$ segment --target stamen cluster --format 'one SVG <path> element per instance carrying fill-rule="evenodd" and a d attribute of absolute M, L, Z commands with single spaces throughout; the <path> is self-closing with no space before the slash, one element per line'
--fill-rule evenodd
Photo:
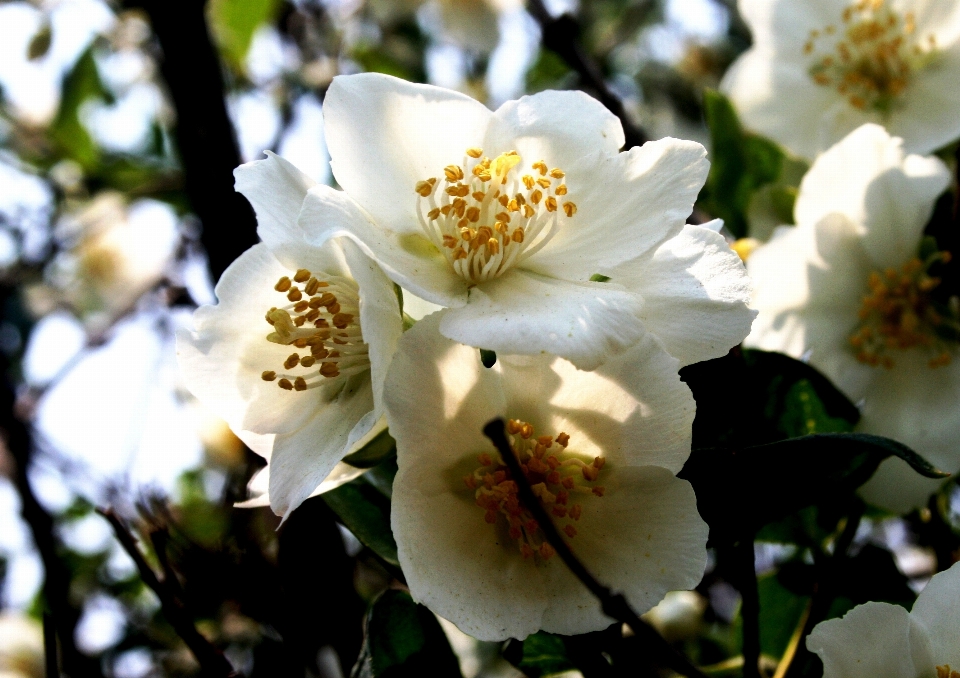
<path fill-rule="evenodd" d="M 942 666 L 936 666 L 937 678 L 960 678 L 960 672 L 951 669 L 950 665 L 944 665 Z"/>
<path fill-rule="evenodd" d="M 816 57 L 810 69 L 810 75 L 818 85 L 835 88 L 854 107 L 860 110 L 871 109 L 887 114 L 908 85 L 914 72 L 928 63 L 937 46 L 935 36 L 931 34 L 920 40 L 911 38 L 915 32 L 915 21 L 912 13 L 907 13 L 901 18 L 900 14 L 885 5 L 885 0 L 859 0 L 843 11 L 839 38 L 834 43 L 832 53 Z M 829 41 L 839 32 L 837 26 L 829 25 L 822 30 L 812 30 L 802 52 L 808 55 L 815 53 L 817 41 L 822 38 Z"/>
<path fill-rule="evenodd" d="M 492 160 L 479 148 L 468 148 L 465 153 L 463 164 L 444 167 L 444 179 L 440 181 L 434 177 L 418 182 L 415 188 L 418 198 L 418 217 L 424 233 L 443 252 L 455 271 L 467 281 L 474 284 L 495 278 L 545 246 L 557 231 L 559 216 L 573 217 L 577 210 L 576 203 L 561 199 L 568 194 L 563 171 L 558 168 L 549 169 L 541 159 L 530 167 L 535 174 L 517 175 L 515 168 L 522 160 L 515 150 L 504 153 Z"/>
<path fill-rule="evenodd" d="M 318 368 L 313 371 L 296 374 L 289 372 L 264 371 L 261 376 L 264 381 L 276 381 L 280 389 L 300 391 L 321 386 L 327 380 L 350 376 L 369 369 L 368 347 L 363 341 L 359 320 L 358 286 L 355 282 L 346 278 L 321 275 L 322 280 L 306 269 L 299 269 L 292 278 L 283 276 L 273 289 L 285 295 L 289 303 L 282 307 L 273 307 L 266 314 L 265 319 L 275 330 L 265 338 L 271 342 L 310 350 L 305 356 L 295 351 L 282 363 L 285 370 Z"/>
<path fill-rule="evenodd" d="M 898 270 L 891 268 L 882 273 L 874 272 L 870 274 L 868 282 L 870 293 L 864 296 L 859 314 L 861 324 L 850 338 L 850 343 L 857 352 L 857 360 L 873 366 L 893 367 L 895 361 L 887 352 L 892 349 L 905 349 L 921 347 L 933 350 L 936 354 L 929 362 L 930 367 L 946 366 L 952 361 L 952 352 L 960 336 L 960 316 L 955 309 L 945 308 L 933 302 L 931 292 L 940 285 L 941 279 L 929 275 L 929 268 L 936 262 L 949 262 L 949 252 L 937 252 L 925 261 L 914 257 Z"/>
<path fill-rule="evenodd" d="M 535 495 L 551 516 L 567 522 L 560 529 L 571 539 L 577 535 L 577 530 L 573 523 L 581 519 L 582 505 L 576 502 L 576 495 L 603 497 L 606 489 L 595 484 L 605 463 L 604 457 L 596 457 L 591 464 L 565 453 L 570 437 L 562 432 L 554 438 L 550 436 L 534 437 L 534 427 L 527 422 L 511 419 L 506 423 L 513 450 L 519 461 L 524 475 Z M 519 500 L 517 484 L 512 478 L 509 468 L 498 458 L 485 452 L 478 456 L 480 467 L 464 478 L 465 484 L 475 491 L 475 503 L 485 511 L 484 520 L 492 525 L 503 519 L 507 523 L 510 537 L 518 542 L 521 554 L 525 559 L 536 555 L 545 560 L 555 555 L 555 551 L 544 538 L 537 522 Z"/>

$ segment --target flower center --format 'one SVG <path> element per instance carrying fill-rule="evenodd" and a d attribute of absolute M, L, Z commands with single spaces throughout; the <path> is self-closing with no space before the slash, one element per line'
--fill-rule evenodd
<path fill-rule="evenodd" d="M 859 315 L 861 324 L 848 340 L 856 351 L 858 361 L 874 366 L 881 365 L 890 369 L 895 363 L 888 351 L 895 349 L 925 348 L 934 355 L 928 362 L 931 368 L 950 364 L 960 336 L 960 309 L 955 298 L 948 304 L 939 303 L 932 298 L 931 293 L 941 283 L 940 279 L 929 275 L 930 266 L 938 262 L 947 263 L 950 259 L 949 252 L 936 252 L 924 261 L 915 257 L 901 267 L 901 271 L 891 268 L 882 273 L 873 271 L 868 278 L 869 293 L 863 297 Z"/>
<path fill-rule="evenodd" d="M 806 55 L 815 55 L 809 73 L 818 85 L 835 88 L 853 107 L 862 110 L 871 109 L 887 114 L 908 85 L 913 73 L 930 62 L 936 50 L 936 38 L 932 33 L 923 38 L 914 38 L 915 26 L 913 13 L 900 14 L 885 6 L 884 0 L 859 0 L 843 11 L 841 29 L 829 24 L 822 30 L 812 30 L 803 50 Z M 817 42 L 822 39 L 832 45 L 825 50 L 817 50 Z"/>
<path fill-rule="evenodd" d="M 303 355 L 294 351 L 283 363 L 284 374 L 269 370 L 261 374 L 263 381 L 277 381 L 277 385 L 284 390 L 303 391 L 320 386 L 338 378 L 345 378 L 369 369 L 368 347 L 363 341 L 359 319 L 358 287 L 355 281 L 346 278 L 319 274 L 318 278 L 308 270 L 300 268 L 292 278 L 282 276 L 275 286 L 276 291 L 285 295 L 289 303 L 282 307 L 273 307 L 266 314 L 265 319 L 275 330 L 265 338 L 270 342 L 309 350 Z M 298 373 L 293 372 L 298 368 L 306 371 Z"/>
<path fill-rule="evenodd" d="M 952 670 L 951 669 L 950 665 L 945 665 L 941 666 L 936 666 L 937 678 L 960 678 L 960 672 Z"/>
<path fill-rule="evenodd" d="M 563 180 L 565 173 L 559 168 L 549 169 L 542 160 L 530 166 L 534 174 L 519 175 L 515 168 L 522 162 L 515 150 L 504 153 L 492 160 L 484 155 L 481 148 L 466 149 L 463 166 L 451 165 L 444 168 L 444 181 L 431 178 L 416 183 L 418 217 L 424 233 L 444 254 L 455 271 L 472 285 L 497 277 L 541 249 L 557 232 L 561 212 L 568 219 L 578 211 L 575 203 L 557 198 L 567 195 L 567 187 Z"/>
<path fill-rule="evenodd" d="M 579 521 L 583 506 L 575 501 L 579 496 L 604 496 L 605 488 L 595 484 L 605 463 L 604 457 L 596 457 L 590 464 L 566 452 L 569 436 L 562 432 L 554 438 L 550 436 L 534 437 L 534 427 L 527 422 L 511 419 L 506 423 L 513 450 L 520 462 L 523 473 L 534 494 L 549 513 L 556 518 L 567 522 L 560 529 L 571 539 L 578 534 L 574 522 Z M 502 521 L 506 524 L 511 538 L 517 541 L 521 555 L 526 559 L 536 555 L 545 560 L 555 555 L 555 551 L 545 539 L 537 522 L 519 499 L 517 485 L 503 460 L 484 452 L 477 457 L 480 467 L 464 478 L 465 485 L 475 491 L 476 505 L 485 511 L 485 522 L 492 524 Z"/>

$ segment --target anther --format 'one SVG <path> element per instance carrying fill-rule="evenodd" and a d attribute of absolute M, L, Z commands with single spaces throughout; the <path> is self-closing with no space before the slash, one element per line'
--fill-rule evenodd
<path fill-rule="evenodd" d="M 274 289 L 279 292 L 285 292 L 289 290 L 292 286 L 292 282 L 289 277 L 283 276 L 275 285 Z"/>
<path fill-rule="evenodd" d="M 553 212 L 557 210 L 558 205 L 556 200 L 553 196 L 549 196 L 545 199 L 544 204 L 546 208 L 549 212 Z"/>
<path fill-rule="evenodd" d="M 298 302 L 302 297 L 302 293 L 300 289 L 296 287 L 292 287 L 289 291 L 287 295 L 288 300 L 292 302 Z"/>
<path fill-rule="evenodd" d="M 276 377 L 276 372 L 267 370 L 269 371 L 263 371 L 261 375 L 262 380 L 269 382 L 275 381 Z"/>
<path fill-rule="evenodd" d="M 279 387 L 283 389 L 288 391 L 293 390 L 293 385 L 287 378 L 281 378 L 277 383 Z"/>
<path fill-rule="evenodd" d="M 289 370 L 298 365 L 300 359 L 298 353 L 293 353 L 288 357 L 284 363 L 284 368 Z"/>
<path fill-rule="evenodd" d="M 537 179 L 537 183 L 540 187 L 544 189 L 548 189 L 552 185 L 550 180 L 545 178 Z"/>
<path fill-rule="evenodd" d="M 481 157 L 483 152 L 481 148 L 475 147 L 471 147 L 466 150 L 466 155 L 472 158 L 477 159 Z"/>
<path fill-rule="evenodd" d="M 559 196 L 566 195 L 568 191 L 566 184 L 559 184 L 555 189 L 554 193 Z"/>
<path fill-rule="evenodd" d="M 558 168 L 553 168 L 549 173 L 551 177 L 558 179 L 562 179 L 565 175 L 563 171 Z"/>
<path fill-rule="evenodd" d="M 577 211 L 577 207 L 575 203 L 567 201 L 563 203 L 563 210 L 567 217 L 572 217 Z"/>
<path fill-rule="evenodd" d="M 537 162 L 532 165 L 532 169 L 537 170 L 542 175 L 546 175 L 548 170 L 547 166 L 542 160 Z"/>
<path fill-rule="evenodd" d="M 495 215 L 495 220 L 501 221 L 505 223 L 509 223 L 511 219 L 509 213 L 505 212 L 500 212 Z"/>
<path fill-rule="evenodd" d="M 301 283 L 307 280 L 311 277 L 311 272 L 306 269 L 299 269 L 296 273 L 294 277 L 295 282 Z"/>
<path fill-rule="evenodd" d="M 463 169 L 456 165 L 449 165 L 444 168 L 444 173 L 447 181 L 450 182 L 458 181 L 464 178 Z"/>
<path fill-rule="evenodd" d="M 307 383 L 303 377 L 297 377 L 294 382 L 294 389 L 297 391 L 303 391 L 307 390 Z"/>
<path fill-rule="evenodd" d="M 323 362 L 320 368 L 320 372 L 321 376 L 329 378 L 339 376 L 339 369 L 337 363 L 327 362 Z"/>
<path fill-rule="evenodd" d="M 415 187 L 415 192 L 423 197 L 427 197 L 432 194 L 433 190 L 433 184 L 427 181 L 418 181 Z"/>
<path fill-rule="evenodd" d="M 320 282 L 316 277 L 311 277 L 307 282 L 304 288 L 304 292 L 308 295 L 313 295 L 319 290 L 320 286 Z"/>

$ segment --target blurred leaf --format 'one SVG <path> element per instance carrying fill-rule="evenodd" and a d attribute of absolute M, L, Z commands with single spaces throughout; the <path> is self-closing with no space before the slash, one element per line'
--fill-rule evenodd
<path fill-rule="evenodd" d="M 350 531 L 356 536 L 359 541 L 389 563 L 398 566 L 397 547 L 390 526 L 390 500 L 369 483 L 360 478 L 321 495 L 323 499 Z"/>
<path fill-rule="evenodd" d="M 527 72 L 526 77 L 526 92 L 533 93 L 548 89 L 563 89 L 576 77 L 574 73 L 566 64 L 561 57 L 551 50 L 542 48 L 538 53 L 537 58 Z"/>
<path fill-rule="evenodd" d="M 758 578 L 758 588 L 760 603 L 761 653 L 780 659 L 786 649 L 792 637 L 808 603 L 808 598 L 798 596 L 783 586 L 773 573 Z"/>
<path fill-rule="evenodd" d="M 352 52 L 352 57 L 361 64 L 365 71 L 383 73 L 413 82 L 422 82 L 425 76 L 421 71 L 418 63 L 413 63 L 386 49 L 381 45 L 372 45 L 366 44 L 357 46 Z"/>
<path fill-rule="evenodd" d="M 747 236 L 747 209 L 752 195 L 757 189 L 779 179 L 785 154 L 776 144 L 765 138 L 744 131 L 731 102 L 717 91 L 707 89 L 704 93 L 704 111 L 711 138 L 711 164 L 709 176 L 699 199 L 700 206 L 712 215 L 723 219 L 728 230 L 737 238 Z"/>
<path fill-rule="evenodd" d="M 101 80 L 90 48 L 81 55 L 73 69 L 64 79 L 60 108 L 50 130 L 50 136 L 59 147 L 64 155 L 76 161 L 90 174 L 95 170 L 100 160 L 100 151 L 79 118 L 79 109 L 84 102 L 92 98 L 102 98 L 109 102 L 110 97 Z"/>
<path fill-rule="evenodd" d="M 697 495 L 698 510 L 711 529 L 711 542 L 716 543 L 754 534 L 762 526 L 813 504 L 851 493 L 871 477 L 881 462 L 891 456 L 900 457 L 924 477 L 942 477 L 940 473 L 908 447 L 889 439 L 860 433 L 823 433 L 784 440 L 764 445 L 742 448 L 695 449 L 678 476 L 691 482 Z"/>
<path fill-rule="evenodd" d="M 244 62 L 256 31 L 260 26 L 270 21 L 275 17 L 280 5 L 279 0 L 211 0 L 208 11 L 209 20 L 218 44 L 226 59 L 237 69 L 242 71 Z"/>
<path fill-rule="evenodd" d="M 681 376 L 691 389 L 697 404 L 697 410 L 693 433 L 693 448 L 748 446 L 762 444 L 809 433 L 850 431 L 859 419 L 859 411 L 830 381 L 811 366 L 782 354 L 744 349 L 721 358 L 688 366 L 680 371 Z"/>
<path fill-rule="evenodd" d="M 52 27 L 49 21 L 44 21 L 37 32 L 30 41 L 27 52 L 28 59 L 32 61 L 37 60 L 45 56 L 49 51 L 52 41 Z"/>
<path fill-rule="evenodd" d="M 503 654 L 504 658 L 519 669 L 530 678 L 536 678 L 576 668 L 568 657 L 563 639 L 558 636 L 544 632 L 539 632 L 529 636 L 524 641 L 510 640 Z"/>
<path fill-rule="evenodd" d="M 409 594 L 403 591 L 387 589 L 372 604 L 365 620 L 365 638 L 359 657 L 350 678 L 393 678 L 431 676 L 441 677 L 461 677 L 458 662 L 436 617 L 425 607 L 414 602 Z"/>
<path fill-rule="evenodd" d="M 372 468 L 378 465 L 389 457 L 396 454 L 396 443 L 386 428 L 361 449 L 345 457 L 342 461 L 357 468 Z"/>

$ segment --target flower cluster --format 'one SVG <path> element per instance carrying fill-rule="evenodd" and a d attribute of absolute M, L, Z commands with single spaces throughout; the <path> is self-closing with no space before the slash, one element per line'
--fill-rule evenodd
<path fill-rule="evenodd" d="M 413 597 L 478 639 L 522 638 L 539 630 L 576 634 L 603 628 L 611 622 L 558 559 L 529 508 L 520 500 L 517 482 L 481 429 L 496 416 L 504 419 L 526 482 L 588 568 L 623 592 L 640 612 L 652 608 L 671 590 L 693 588 L 705 571 L 707 531 L 690 484 L 676 477 L 690 453 L 694 400 L 678 373 L 682 366 L 724 355 L 748 334 L 755 312 L 749 309 L 750 289 L 743 264 L 719 233 L 722 223 L 686 224 L 709 167 L 700 144 L 668 138 L 620 153 L 625 138 L 618 118 L 583 93 L 548 91 L 507 103 L 494 112 L 465 95 L 373 73 L 335 78 L 324 100 L 325 129 L 339 190 L 314 183 L 276 155 L 238 168 L 237 187 L 255 207 L 262 242 L 240 257 L 217 284 L 218 305 L 197 310 L 194 330 L 179 337 L 180 362 L 191 389 L 222 416 L 242 439 L 268 459 L 267 474 L 256 479 L 271 507 L 284 518 L 309 496 L 355 476 L 341 461 L 388 425 L 397 453 L 391 515 L 401 565 Z M 403 298 L 424 300 L 440 310 L 416 320 L 403 312 Z M 478 349 L 496 352 L 492 367 Z"/>

